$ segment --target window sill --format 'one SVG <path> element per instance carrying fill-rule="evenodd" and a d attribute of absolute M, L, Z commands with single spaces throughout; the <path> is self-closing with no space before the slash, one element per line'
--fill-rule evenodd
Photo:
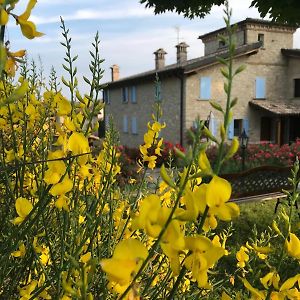
<path fill-rule="evenodd" d="M 211 99 L 197 98 L 197 101 L 210 101 Z"/>
<path fill-rule="evenodd" d="M 266 100 L 268 98 L 253 98 L 253 100 Z"/>

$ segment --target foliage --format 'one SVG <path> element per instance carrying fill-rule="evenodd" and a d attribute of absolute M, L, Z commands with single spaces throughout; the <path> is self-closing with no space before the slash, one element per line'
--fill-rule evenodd
<path fill-rule="evenodd" d="M 163 139 L 161 135 L 166 124 L 159 123 L 162 113 L 159 101 L 155 103 L 152 118 L 148 124 L 137 162 L 138 171 L 141 175 L 141 181 L 132 181 L 124 187 L 118 181 L 118 175 L 122 170 L 118 134 L 111 123 L 100 151 L 91 151 L 88 138 L 97 128 L 94 118 L 103 107 L 99 97 L 103 72 L 99 53 L 100 41 L 97 33 L 92 45 L 90 68 L 91 76 L 82 78 L 89 85 L 89 93 L 84 95 L 79 92 L 76 63 L 77 56 L 73 56 L 69 31 L 62 20 L 63 47 L 66 51 L 64 68 L 69 76 L 60 80 L 68 88 L 69 98 L 63 95 L 55 71 L 51 72 L 49 86 L 39 77 L 34 63 L 22 65 L 20 77 L 14 79 L 3 69 L 0 85 L 0 207 L 1 230 L 0 235 L 0 296 L 4 299 L 133 299 L 216 299 L 272 299 L 299 299 L 299 276 L 297 267 L 286 272 L 283 266 L 300 263 L 300 241 L 292 226 L 294 213 L 298 204 L 299 164 L 296 160 L 291 180 L 294 189 L 287 192 L 286 208 L 272 224 L 272 229 L 265 236 L 255 235 L 232 256 L 226 243 L 232 232 L 227 228 L 218 232 L 218 226 L 236 219 L 241 211 L 236 203 L 230 202 L 231 184 L 218 176 L 223 166 L 238 150 L 238 139 L 233 139 L 228 147 L 226 138 L 236 100 L 231 98 L 233 79 L 242 70 L 233 68 L 234 45 L 232 39 L 234 28 L 230 26 L 230 11 L 227 6 L 225 19 L 229 35 L 229 59 L 219 59 L 223 67 L 222 73 L 225 77 L 224 90 L 227 96 L 226 107 L 221 108 L 224 120 L 219 129 L 221 134 L 220 138 L 214 137 L 201 121 L 191 136 L 193 143 L 185 152 L 175 148 L 174 152 L 182 161 L 181 171 L 163 164 L 160 169 L 161 181 L 153 190 L 146 187 L 147 171 L 155 168 L 162 153 Z M 221 263 L 224 257 L 230 257 L 237 267 L 233 274 L 239 283 L 233 287 L 227 286 Z M 209 143 L 199 143 L 200 137 L 203 133 L 218 145 L 215 164 L 211 165 L 206 153 Z M 30 1 L 24 19 L 28 19 L 35 1 Z"/>
<path fill-rule="evenodd" d="M 261 166 L 267 165 L 272 166 L 285 167 L 292 166 L 298 156 L 300 160 L 300 141 L 298 138 L 295 142 L 289 145 L 285 144 L 281 146 L 277 144 L 274 144 L 266 142 L 262 142 L 258 144 L 250 144 L 245 151 L 245 169 L 249 169 Z M 242 163 L 243 155 L 241 148 L 233 157 L 225 162 L 222 169 L 222 173 L 236 173 L 241 171 L 242 167 Z M 216 159 L 217 153 L 217 147 L 212 145 L 207 151 L 207 156 L 213 163 Z"/>
<path fill-rule="evenodd" d="M 184 1 L 176 0 L 178 1 L 162 0 L 140 0 L 141 3 L 143 3 L 148 7 L 153 7 L 156 14 L 163 13 L 167 11 L 173 11 L 179 14 L 183 14 L 185 17 L 190 18 L 198 17 L 202 18 L 211 12 L 212 7 L 216 5 L 219 6 L 224 5 L 226 1 L 224 0 L 194 0 Z M 300 23 L 300 4 L 298 0 L 292 0 L 288 1 L 288 5 L 285 0 L 252 0 L 251 6 L 257 8 L 262 18 L 268 15 L 273 19 L 273 21 L 295 25 Z"/>

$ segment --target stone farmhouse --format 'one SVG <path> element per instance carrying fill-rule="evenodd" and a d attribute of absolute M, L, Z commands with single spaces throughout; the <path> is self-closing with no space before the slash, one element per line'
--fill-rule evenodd
<path fill-rule="evenodd" d="M 209 120 L 209 126 L 213 134 L 218 134 L 218 130 L 221 120 L 221 115 L 213 109 L 209 103 L 210 98 L 225 107 L 226 97 L 223 88 L 224 78 L 220 72 L 221 65 L 217 60 L 217 56 L 228 57 L 228 50 L 225 44 L 218 39 L 219 35 L 226 35 L 226 27 L 203 35 L 198 38 L 204 42 L 204 56 L 188 60 L 187 55 L 188 44 L 182 42 L 176 46 L 177 52 L 177 62 L 170 65 L 165 65 L 165 58 L 166 52 L 162 49 L 155 50 L 155 69 L 139 74 L 124 78 L 120 78 L 118 65 L 112 65 L 112 79 L 103 91 L 103 98 L 106 103 L 105 112 L 106 119 L 112 114 L 115 123 L 120 132 L 121 143 L 129 146 L 136 146 L 143 142 L 143 135 L 146 130 L 146 124 L 150 119 L 157 89 L 155 82 L 155 77 L 157 73 L 160 80 L 159 92 L 162 102 L 163 120 L 167 125 L 163 133 L 164 139 L 176 143 L 185 144 L 187 129 L 192 127 L 197 116 L 203 120 Z M 234 61 L 234 69 L 241 65 L 246 65 L 246 70 L 238 75 L 233 84 L 233 97 L 238 97 L 238 103 L 234 109 L 233 120 L 229 127 L 228 138 L 239 136 L 244 128 L 248 135 L 250 144 L 265 141 L 281 144 L 293 141 L 300 136 L 300 49 L 293 49 L 293 35 L 297 28 L 262 20 L 248 18 L 237 23 L 236 40 L 237 46 Z"/>

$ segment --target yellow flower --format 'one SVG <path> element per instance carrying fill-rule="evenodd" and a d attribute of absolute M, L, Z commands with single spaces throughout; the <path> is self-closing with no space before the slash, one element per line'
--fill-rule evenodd
<path fill-rule="evenodd" d="M 65 194 L 71 190 L 73 186 L 73 181 L 66 175 L 62 181 L 58 183 L 51 187 L 51 188 L 49 192 L 52 196 L 60 196 Z"/>
<path fill-rule="evenodd" d="M 91 259 L 91 252 L 88 252 L 82 255 L 81 256 L 79 260 L 79 262 L 81 262 L 85 264 L 86 263 Z"/>
<path fill-rule="evenodd" d="M 246 289 L 248 289 L 251 293 L 253 297 L 253 298 L 250 299 L 260 300 L 264 300 L 265 298 L 265 294 L 264 292 L 259 290 L 255 288 L 248 282 L 246 278 L 241 278 L 242 281 Z"/>
<path fill-rule="evenodd" d="M 221 300 L 231 300 L 232 299 L 227 293 L 223 291 L 222 293 Z"/>
<path fill-rule="evenodd" d="M 130 283 L 132 278 L 139 269 L 142 263 L 146 258 L 148 256 L 148 252 L 145 246 L 139 241 L 135 239 L 128 239 L 120 242 L 116 247 L 113 254 L 112 258 L 106 259 L 101 260 L 100 264 L 104 272 L 106 272 L 110 282 L 110 286 L 114 292 L 120 293 L 124 291 Z"/>
<path fill-rule="evenodd" d="M 292 233 L 289 233 L 289 240 L 286 240 L 285 245 L 287 251 L 290 256 L 296 258 L 296 259 L 300 259 L 300 241 L 296 235 Z"/>
<path fill-rule="evenodd" d="M 17 23 L 20 25 L 21 29 L 23 35 L 29 39 L 34 39 L 32 38 L 43 36 L 44 34 L 36 30 L 36 27 L 34 23 L 28 20 L 30 16 L 32 8 L 33 9 L 37 2 L 37 0 L 29 0 L 25 11 L 24 12 L 24 13 L 17 17 Z"/>
<path fill-rule="evenodd" d="M 70 137 L 68 141 L 68 150 L 69 150 L 75 155 L 77 155 L 90 152 L 90 148 L 89 146 L 88 139 L 82 133 L 74 132 Z"/>
<path fill-rule="evenodd" d="M 7 24 L 9 19 L 9 15 L 8 14 L 4 8 L 1 8 L 0 11 L 0 25 L 2 26 Z"/>
<path fill-rule="evenodd" d="M 161 147 L 163 142 L 163 139 L 161 138 L 156 145 L 155 152 L 156 155 L 161 156 L 161 151 L 162 151 Z"/>
<path fill-rule="evenodd" d="M 40 257 L 39 255 L 40 261 L 44 266 L 47 265 L 50 260 L 50 252 L 49 247 L 48 247 L 44 245 L 41 248 L 41 254 Z"/>
<path fill-rule="evenodd" d="M 266 290 L 267 288 L 268 290 L 269 286 L 271 286 L 273 282 L 273 278 L 275 274 L 275 272 L 270 272 L 268 273 L 264 276 L 265 277 L 260 278 L 260 281 Z"/>
<path fill-rule="evenodd" d="M 21 243 L 18 250 L 15 251 L 11 253 L 11 256 L 16 257 L 24 257 L 26 253 L 26 249 L 24 243 Z"/>
<path fill-rule="evenodd" d="M 247 253 L 248 252 L 250 251 L 246 248 L 247 247 L 241 246 L 239 251 L 236 254 L 236 258 L 238 261 L 237 266 L 241 268 L 244 268 L 246 264 L 249 260 L 249 257 Z"/>
<path fill-rule="evenodd" d="M 220 219 L 225 221 L 229 221 L 233 218 L 238 216 L 240 212 L 237 204 L 233 203 L 226 203 L 229 201 L 231 194 L 231 186 L 229 182 L 224 179 L 217 176 L 213 176 L 212 180 L 210 182 L 207 186 L 206 195 L 206 204 L 211 208 L 213 213 Z"/>
<path fill-rule="evenodd" d="M 185 240 L 186 244 L 186 248 L 190 250 L 193 253 L 187 257 L 184 262 L 186 268 L 192 272 L 192 276 L 196 279 L 199 287 L 207 288 L 209 287 L 208 282 L 208 274 L 207 276 L 208 269 L 212 268 L 214 265 L 225 253 L 224 248 L 214 245 L 211 240 L 206 237 L 198 235 L 193 237 L 186 237 Z"/>
<path fill-rule="evenodd" d="M 35 289 L 36 289 L 38 282 L 37 280 L 32 280 L 31 282 L 19 290 L 19 293 L 21 297 L 20 300 L 26 300 L 30 299 L 33 295 L 32 294 Z"/>
<path fill-rule="evenodd" d="M 21 197 L 16 200 L 15 207 L 18 215 L 19 216 L 12 221 L 13 225 L 17 225 L 21 224 L 30 213 L 33 208 L 33 206 L 31 202 L 25 198 L 24 198 Z"/>
<path fill-rule="evenodd" d="M 66 168 L 65 164 L 62 160 L 60 161 L 52 161 L 48 162 L 48 169 L 45 173 L 44 177 L 44 181 L 48 184 L 55 184 L 59 182 L 61 178 L 65 173 L 66 172 Z"/>
<path fill-rule="evenodd" d="M 27 20 L 23 20 L 23 19 L 19 17 L 18 16 L 17 21 L 20 26 L 22 33 L 25 37 L 29 39 L 33 39 L 36 37 L 40 37 L 44 35 L 43 33 L 37 31 L 36 28 L 35 24 L 32 22 Z"/>
<path fill-rule="evenodd" d="M 197 199 L 195 199 L 195 193 L 193 193 L 188 187 L 185 192 L 184 196 L 182 197 L 182 201 L 185 205 L 185 209 L 181 208 L 176 209 L 175 214 L 176 218 L 183 221 L 195 221 L 197 218 L 199 214 L 199 210 L 197 204 Z"/>
<path fill-rule="evenodd" d="M 161 224 L 158 223 L 159 217 L 161 213 L 161 203 L 160 199 L 157 195 L 153 194 L 152 194 L 143 199 L 143 200 L 140 206 L 139 212 L 139 216 L 135 217 L 132 223 L 133 228 L 139 229 L 137 228 L 143 229 L 151 236 L 155 238 L 158 236 L 161 230 Z"/>
<path fill-rule="evenodd" d="M 154 121 L 151 125 L 149 121 L 148 123 L 148 129 L 151 130 L 155 133 L 157 133 L 161 131 L 161 129 L 165 128 L 166 126 L 165 122 L 164 124 L 158 123 L 160 122 L 155 121 L 155 123 Z"/>
<path fill-rule="evenodd" d="M 146 146 L 147 144 L 147 148 L 149 148 L 152 144 L 155 139 L 155 135 L 156 135 L 154 131 L 148 131 L 148 132 L 144 134 L 144 141 Z"/>
<path fill-rule="evenodd" d="M 69 198 L 64 195 L 62 195 L 55 201 L 55 205 L 59 210 L 63 209 L 68 212 L 69 211 L 69 207 L 68 205 L 70 200 L 69 199 Z"/>
<path fill-rule="evenodd" d="M 280 290 L 281 291 L 285 291 L 290 289 L 294 286 L 296 282 L 300 283 L 300 274 L 299 274 L 295 275 L 295 276 L 288 279 L 281 285 Z"/>
<path fill-rule="evenodd" d="M 72 109 L 71 103 L 60 93 L 57 93 L 54 97 L 54 102 L 57 106 L 57 115 L 60 116 L 65 116 L 69 114 L 71 114 L 70 113 Z"/>
<path fill-rule="evenodd" d="M 212 174 L 213 172 L 209 161 L 206 154 L 205 150 L 201 150 L 199 155 L 198 162 L 198 164 L 202 172 L 204 172 L 208 174 Z"/>

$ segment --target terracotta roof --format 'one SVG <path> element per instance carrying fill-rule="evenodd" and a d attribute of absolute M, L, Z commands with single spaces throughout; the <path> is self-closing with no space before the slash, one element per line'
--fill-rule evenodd
<path fill-rule="evenodd" d="M 249 105 L 258 108 L 276 115 L 300 115 L 300 105 L 297 105 L 289 103 L 272 102 L 267 100 L 253 100 L 249 102 Z"/>
<path fill-rule="evenodd" d="M 122 86 L 125 83 L 130 82 L 134 82 L 143 79 L 143 80 L 148 79 L 154 80 L 156 73 L 160 76 L 162 75 L 182 73 L 186 74 L 191 73 L 197 70 L 212 64 L 218 63 L 217 58 L 218 57 L 228 58 L 228 50 L 225 48 L 224 50 L 213 54 L 200 57 L 193 59 L 188 60 L 180 64 L 177 63 L 165 66 L 164 68 L 159 69 L 155 69 L 123 78 L 118 79 L 120 80 L 105 83 L 105 85 L 112 87 Z M 262 44 L 261 42 L 257 42 L 251 44 L 243 45 L 237 48 L 235 52 L 235 57 L 257 53 Z"/>

